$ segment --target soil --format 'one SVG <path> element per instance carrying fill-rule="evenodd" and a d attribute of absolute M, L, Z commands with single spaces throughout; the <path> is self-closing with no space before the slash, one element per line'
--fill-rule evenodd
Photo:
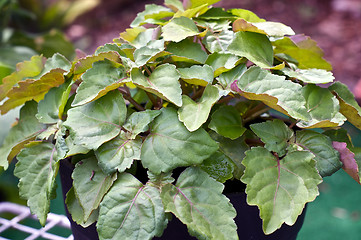
<path fill-rule="evenodd" d="M 319 46 L 324 50 L 324 58 L 333 64 L 333 72 L 337 80 L 346 84 L 361 101 L 361 0 L 355 0 L 242 0 L 223 0 L 215 5 L 226 9 L 233 8 L 242 8 L 250 10 L 254 12 L 259 16 L 269 21 L 274 21 L 281 22 L 293 28 L 296 33 L 303 33 L 308 36 L 317 41 Z M 67 29 L 67 33 L 70 39 L 74 41 L 78 47 L 88 53 L 92 53 L 97 47 L 118 37 L 120 32 L 124 31 L 135 17 L 137 13 L 144 10 L 144 5 L 153 3 L 162 4 L 164 0 L 143 1 L 125 0 L 111 1 L 104 1 L 97 7 L 93 10 L 80 18 L 71 26 Z"/>

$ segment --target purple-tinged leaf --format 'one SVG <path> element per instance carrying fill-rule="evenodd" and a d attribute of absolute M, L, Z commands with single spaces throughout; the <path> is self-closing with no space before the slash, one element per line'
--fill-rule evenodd
<path fill-rule="evenodd" d="M 332 144 L 335 149 L 340 153 L 340 160 L 343 164 L 343 168 L 347 174 L 348 173 L 357 183 L 361 184 L 360 180 L 359 171 L 358 165 L 355 159 L 355 154 L 347 148 L 347 144 L 345 142 L 341 142 L 333 141 Z"/>

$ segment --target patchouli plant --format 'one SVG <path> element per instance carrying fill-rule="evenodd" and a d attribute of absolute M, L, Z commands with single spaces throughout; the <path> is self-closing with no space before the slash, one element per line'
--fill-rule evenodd
<path fill-rule="evenodd" d="M 100 239 L 149 239 L 162 235 L 171 214 L 187 226 L 190 234 L 200 239 L 238 239 L 235 221 L 236 211 L 223 192 L 225 182 L 240 181 L 246 184 L 247 204 L 258 206 L 265 234 L 271 234 L 283 224 L 293 225 L 306 204 L 316 198 L 322 178 L 330 175 L 342 168 L 360 184 L 361 149 L 354 147 L 348 134 L 342 127 L 346 120 L 361 130 L 361 109 L 346 86 L 334 80 L 330 65 L 323 57 L 322 51 L 312 39 L 303 35 L 296 35 L 291 28 L 280 23 L 267 21 L 244 9 L 222 9 L 209 5 L 219 1 L 192 0 L 182 3 L 178 0 L 165 0 L 165 6 L 147 5 L 126 30 L 112 43 L 99 47 L 93 55 L 78 58 L 71 62 L 58 53 L 47 59 L 39 55 L 17 65 L 17 71 L 2 79 L 0 87 L 1 115 L 18 106 L 22 106 L 19 119 L 10 132 L 0 150 L 0 164 L 4 169 L 16 156 L 17 162 L 14 174 L 20 179 L 20 194 L 44 225 L 55 190 L 55 179 L 61 161 L 71 161 L 75 166 L 72 176 L 74 185 L 67 194 L 66 203 L 74 221 L 85 227 L 96 221 Z"/>

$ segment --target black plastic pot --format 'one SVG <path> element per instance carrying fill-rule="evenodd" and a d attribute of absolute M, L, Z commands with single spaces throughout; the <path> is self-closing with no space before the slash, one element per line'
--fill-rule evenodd
<path fill-rule="evenodd" d="M 230 200 L 237 212 L 237 215 L 235 221 L 238 227 L 238 235 L 240 240 L 296 240 L 298 233 L 302 227 L 305 215 L 305 209 L 303 212 L 298 218 L 296 222 L 293 226 L 284 225 L 272 234 L 268 235 L 264 235 L 262 228 L 262 221 L 259 216 L 259 209 L 255 206 L 249 206 L 246 202 L 246 194 L 242 192 L 240 193 L 232 193 L 226 194 Z M 156 237 L 153 239 L 164 240 L 189 240 L 196 239 L 188 234 L 187 227 L 175 217 L 173 217 L 161 237 Z M 84 228 L 72 221 L 71 217 L 65 206 L 67 216 L 71 222 L 71 226 L 74 238 L 74 240 L 99 240 L 95 224 L 93 224 L 87 228 Z M 60 174 L 64 199 L 66 194 L 72 185 L 72 181 L 71 177 L 73 166 L 65 160 L 60 161 Z"/>
<path fill-rule="evenodd" d="M 72 232 L 73 234 L 74 240 L 98 240 L 99 238 L 96 229 L 96 225 L 95 223 L 86 228 L 84 228 L 73 221 L 69 212 L 68 211 L 66 204 L 65 203 L 65 207 L 67 218 L 70 220 Z M 73 181 L 71 177 L 72 172 L 74 168 L 74 167 L 71 163 L 66 160 L 61 160 L 59 170 L 62 188 L 62 190 L 64 201 L 66 197 L 66 194 L 70 189 L 72 187 Z"/>

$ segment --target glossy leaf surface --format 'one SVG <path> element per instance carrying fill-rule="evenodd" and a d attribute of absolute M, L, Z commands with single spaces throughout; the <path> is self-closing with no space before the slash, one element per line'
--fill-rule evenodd
<path fill-rule="evenodd" d="M 231 44 L 229 46 L 227 50 L 234 54 L 242 57 L 246 57 L 246 58 L 260 67 L 265 68 L 269 68 L 273 66 L 273 51 L 271 43 L 265 35 L 257 33 L 249 32 L 237 32 Z"/>
<path fill-rule="evenodd" d="M 217 134 L 214 132 L 210 132 L 211 137 L 218 143 L 219 143 L 219 151 L 221 152 L 228 157 L 228 158 L 232 160 L 234 167 L 234 169 L 233 174 L 236 179 L 240 179 L 243 174 L 244 170 L 244 166 L 242 165 L 242 161 L 245 156 L 245 151 L 249 150 L 249 146 L 245 143 L 245 137 L 241 137 L 234 140 L 229 139 Z"/>
<path fill-rule="evenodd" d="M 336 127 L 342 125 L 346 119 L 339 111 L 340 108 L 338 100 L 332 94 L 328 89 L 322 88 L 312 84 L 308 84 L 307 86 L 303 87 L 302 92 L 305 98 L 307 111 L 310 115 L 311 119 L 307 121 L 302 121 L 296 124 L 302 128 L 309 128 L 332 127 Z"/>
<path fill-rule="evenodd" d="M 278 119 L 250 125 L 250 127 L 255 134 L 265 143 L 265 148 L 270 151 L 275 152 L 281 157 L 285 155 L 289 143 L 288 142 L 293 136 L 293 131 L 289 129 L 287 125 L 282 121 Z"/>
<path fill-rule="evenodd" d="M 209 175 L 209 176 L 222 183 L 226 182 L 226 180 L 233 178 L 234 164 L 230 158 L 220 151 L 217 151 L 204 161 L 202 163 L 199 167 Z"/>
<path fill-rule="evenodd" d="M 331 175 L 335 172 L 341 168 L 341 163 L 339 160 L 339 154 L 333 147 L 330 138 L 322 134 L 312 131 L 306 130 L 296 132 L 296 144 L 299 146 L 315 155 L 316 166 L 319 172 L 322 177 Z"/>
<path fill-rule="evenodd" d="M 222 106 L 214 112 L 211 117 L 211 121 L 208 127 L 216 132 L 221 135 L 225 137 L 229 138 L 233 140 L 241 136 L 246 130 L 243 126 L 241 117 L 239 113 L 234 107 L 230 106 Z"/>

